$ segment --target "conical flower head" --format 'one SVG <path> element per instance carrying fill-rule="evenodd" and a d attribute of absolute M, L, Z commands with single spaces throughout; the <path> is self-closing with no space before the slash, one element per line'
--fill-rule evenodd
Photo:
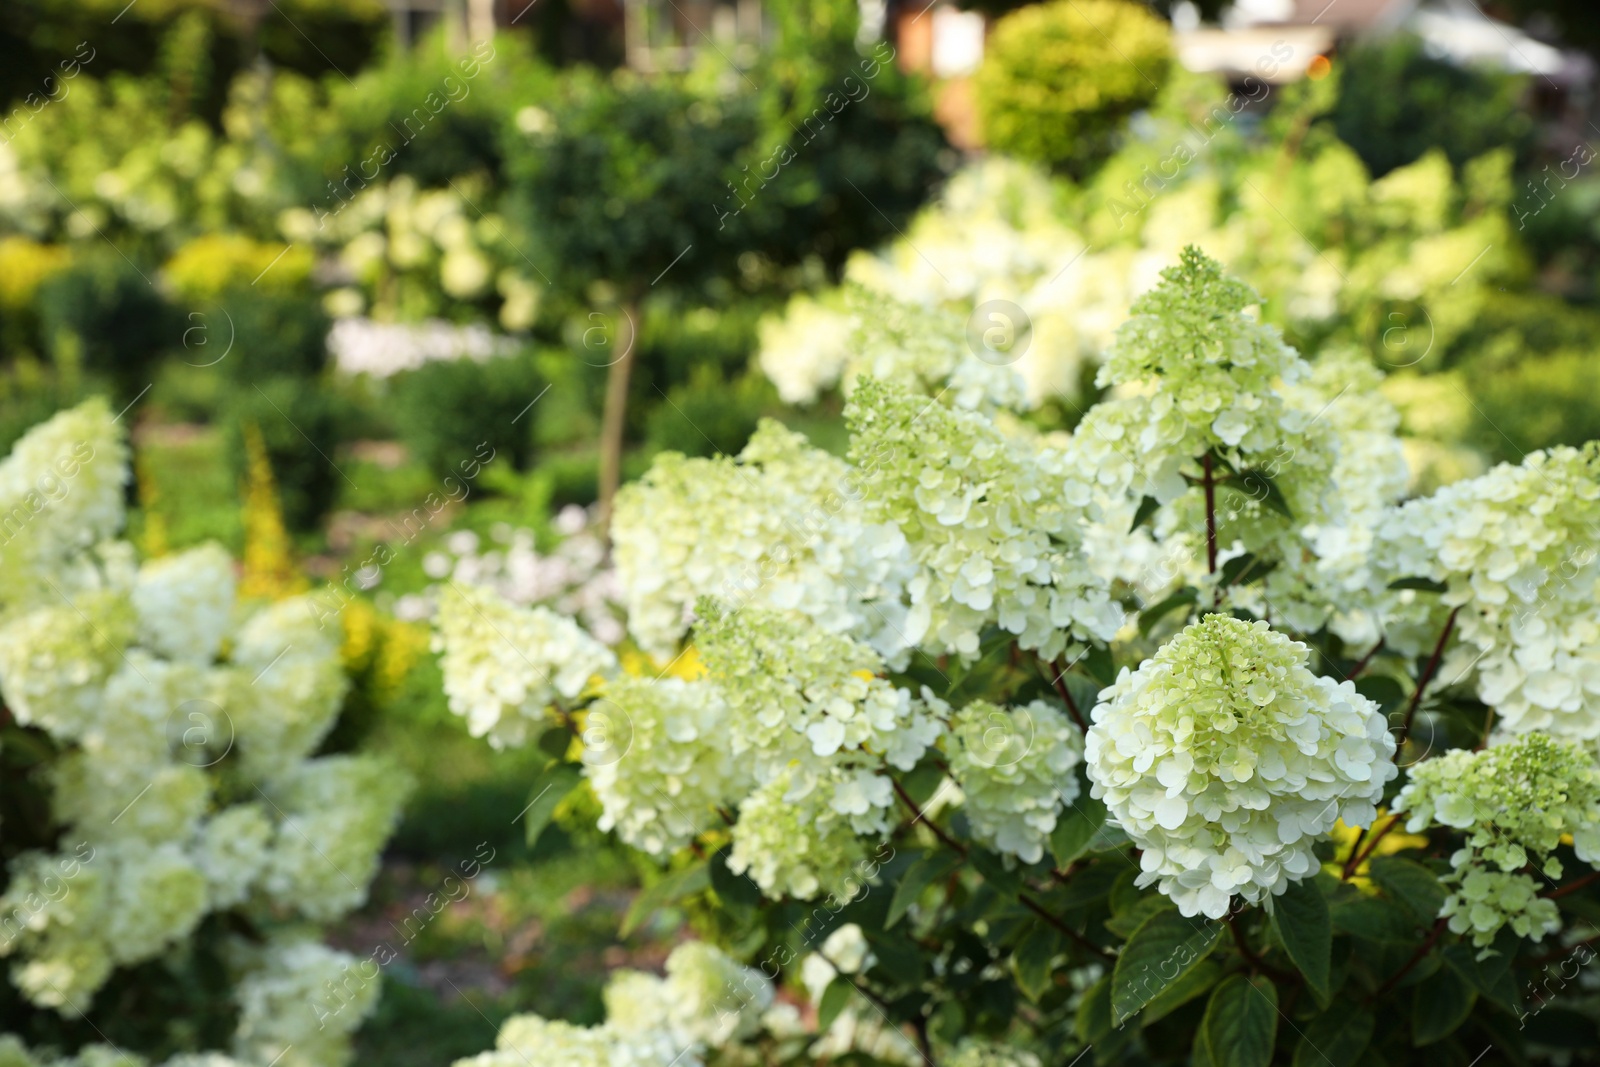
<path fill-rule="evenodd" d="M 1394 742 L 1376 705 L 1356 691 L 1353 684 L 1314 675 L 1306 667 L 1308 648 L 1258 622 L 1212 614 L 1186 628 L 1136 671 L 1123 670 L 1116 683 L 1102 692 L 1086 740 L 1087 767 L 1095 795 L 1142 850 L 1140 886 L 1156 882 L 1185 915 L 1223 916 L 1236 893 L 1255 903 L 1316 872 L 1312 846 L 1342 818 L 1351 825 L 1370 822 L 1386 782 L 1395 777 Z"/>

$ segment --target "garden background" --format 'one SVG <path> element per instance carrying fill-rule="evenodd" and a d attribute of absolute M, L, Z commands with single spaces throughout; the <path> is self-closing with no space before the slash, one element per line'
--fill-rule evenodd
<path fill-rule="evenodd" d="M 769 414 L 842 451 L 840 377 L 883 371 L 916 335 L 907 307 L 934 307 L 980 350 L 1024 371 L 1040 429 L 1071 429 L 1097 393 L 1093 371 L 1130 303 L 1193 242 L 1262 291 L 1262 315 L 1307 355 L 1354 349 L 1386 372 L 1420 491 L 1543 447 L 1600 437 L 1600 183 L 1594 95 L 1600 20 L 1579 4 L 1525 0 L 1483 5 L 1371 5 L 1074 3 L 638 2 L 547 0 L 385 6 L 377 0 L 18 0 L 0 17 L 0 454 L 51 414 L 102 394 L 132 442 L 128 537 L 150 558 L 217 541 L 240 561 L 240 595 L 265 601 L 308 592 L 337 614 L 348 693 L 318 752 L 380 754 L 410 789 L 365 903 L 327 927 L 326 941 L 359 957 L 399 939 L 372 1013 L 354 1036 L 356 1063 L 441 1064 L 492 1046 L 498 1023 L 516 1012 L 598 1023 L 605 976 L 622 965 L 657 970 L 693 917 L 646 894 L 663 872 L 598 831 L 581 791 L 550 811 L 539 805 L 543 751 L 491 749 L 448 709 L 428 631 L 441 582 L 490 586 L 517 603 L 554 605 L 611 643 L 623 637 L 603 531 L 610 492 L 664 452 L 734 455 Z M 168 1001 L 100 999 L 86 1021 L 47 1021 L 8 986 L 0 994 L 0 1030 L 74 1046 L 107 1039 L 157 1059 L 232 1028 L 230 1013 L 160 956 L 143 967 Z M 0 861 L 30 847 L 13 802 L 37 756 L 9 720 L 0 747 Z M 1455 50 L 1452 20 L 1484 32 Z"/>

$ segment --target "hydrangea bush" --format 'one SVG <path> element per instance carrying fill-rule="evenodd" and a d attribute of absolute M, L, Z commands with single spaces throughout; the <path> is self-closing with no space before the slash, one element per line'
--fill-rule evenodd
<path fill-rule="evenodd" d="M 377 984 L 356 982 L 352 1010 L 335 1014 L 316 1007 L 325 985 L 346 983 L 356 958 L 321 945 L 318 926 L 362 904 L 382 846 L 393 829 L 406 785 L 397 772 L 369 756 L 317 755 L 345 697 L 339 626 L 324 626 L 303 597 L 266 604 L 239 602 L 232 561 L 215 544 L 142 563 L 120 539 L 129 453 L 106 403 L 94 399 L 29 431 L 0 466 L 0 932 L 6 978 L 0 985 L 0 1062 L 134 1065 L 178 1051 L 170 1064 L 338 1067 L 349 1060 L 348 1037 L 375 1001 Z"/>
<path fill-rule="evenodd" d="M 1200 1064 L 1242 1066 L 1471 1061 L 1489 1046 L 1514 1062 L 1549 1061 L 1594 1044 L 1595 980 L 1576 977 L 1600 919 L 1600 706 L 1600 447 L 1555 450 L 1411 502 L 1394 417 L 1369 363 L 1340 353 L 1309 363 L 1255 315 L 1256 293 L 1192 246 L 1132 308 L 1099 370 L 1106 393 L 1069 435 L 1038 430 L 1008 387 L 965 396 L 945 345 L 905 349 L 902 375 L 858 374 L 845 409 L 852 440 L 844 460 L 769 422 L 738 457 L 665 457 L 617 499 L 614 554 L 632 642 L 657 660 L 642 671 L 546 608 L 513 606 L 478 588 L 448 593 L 436 619 L 451 707 L 498 743 L 537 743 L 550 762 L 532 790 L 532 834 L 564 803 L 660 864 L 627 925 L 674 904 L 730 956 L 717 1031 L 670 1022 L 696 1001 L 670 963 L 668 979 L 618 979 L 607 1024 L 586 1030 L 529 1017 L 507 1026 L 486 1065 L 560 1048 L 560 1063 Z"/>

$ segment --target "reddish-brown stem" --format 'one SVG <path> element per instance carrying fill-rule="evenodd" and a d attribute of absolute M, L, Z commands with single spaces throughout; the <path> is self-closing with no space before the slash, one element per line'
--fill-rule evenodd
<path fill-rule="evenodd" d="M 1402 739 L 1408 738 L 1413 719 L 1426 689 L 1436 673 L 1453 628 L 1456 617 L 1460 609 L 1459 605 L 1450 614 L 1427 664 L 1418 681 L 1407 710 L 1402 729 Z"/>
<path fill-rule="evenodd" d="M 1345 680 L 1352 680 L 1360 676 L 1373 659 L 1385 646 L 1386 638 L 1380 638 L 1378 642 L 1356 663 L 1345 677 Z"/>
<path fill-rule="evenodd" d="M 1370 999 L 1374 1002 L 1379 1000 L 1385 995 L 1431 951 L 1446 927 L 1447 920 L 1442 918 L 1434 924 L 1428 936 L 1407 962 L 1379 987 Z"/>
<path fill-rule="evenodd" d="M 1038 902 L 1025 893 L 1018 893 L 1018 901 L 1054 928 L 1065 934 L 1075 942 L 1097 955 L 1104 961 L 1111 962 L 1114 958 L 1102 948 L 1087 939 L 1080 933 L 1051 913 Z"/>
<path fill-rule="evenodd" d="M 1217 570 L 1217 532 L 1215 498 L 1215 483 L 1211 455 L 1209 451 L 1202 456 L 1203 478 L 1206 512 L 1206 535 L 1208 574 L 1215 574 Z"/>
<path fill-rule="evenodd" d="M 927 826 L 942 843 L 964 857 L 968 854 L 966 847 L 948 836 L 936 823 L 926 817 L 924 813 L 908 794 L 899 781 L 891 778 L 892 785 L 897 795 L 915 817 L 913 824 L 920 823 Z"/>
<path fill-rule="evenodd" d="M 1490 735 L 1495 717 L 1495 711 L 1493 707 L 1489 707 L 1487 711 L 1482 735 L 1479 742 L 1475 747 L 1475 751 L 1481 751 L 1486 748 Z"/>
<path fill-rule="evenodd" d="M 1584 888 L 1600 879 L 1600 871 L 1594 871 L 1569 883 L 1542 895 L 1546 899 L 1558 899 Z"/>
<path fill-rule="evenodd" d="M 1016 899 L 1063 933 L 1108 962 L 1114 959 L 1105 950 L 1089 941 L 1081 934 L 1060 920 L 1027 894 L 1019 892 Z M 925 816 L 899 782 L 890 778 L 896 793 L 901 800 L 916 817 L 915 821 L 926 825 L 942 843 L 964 858 L 968 852 L 967 848 L 947 835 L 939 826 Z"/>
<path fill-rule="evenodd" d="M 1053 672 L 1052 683 L 1058 694 L 1066 705 L 1071 717 L 1081 730 L 1087 731 L 1087 725 L 1081 712 L 1064 681 L 1065 669 L 1058 669 L 1056 665 L 1047 663 L 1041 659 L 1040 664 L 1045 668 L 1047 675 Z"/>
<path fill-rule="evenodd" d="M 1343 879 L 1348 880 L 1361 865 L 1372 853 L 1380 841 L 1401 822 L 1401 816 L 1394 814 L 1382 828 L 1375 832 L 1367 842 L 1365 848 L 1358 852 L 1353 845 L 1351 856 L 1347 861 L 1343 874 Z M 1357 845 L 1361 844 L 1358 837 Z"/>
<path fill-rule="evenodd" d="M 1264 962 L 1258 954 L 1250 947 L 1244 934 L 1237 924 L 1237 915 L 1230 913 L 1226 920 L 1237 948 L 1253 972 L 1264 973 L 1278 981 L 1286 983 L 1295 980 L 1293 976 Z"/>

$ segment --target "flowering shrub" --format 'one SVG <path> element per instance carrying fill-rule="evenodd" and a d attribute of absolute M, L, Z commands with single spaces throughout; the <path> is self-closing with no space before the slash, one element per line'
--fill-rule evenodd
<path fill-rule="evenodd" d="M 970 404 L 936 375 L 857 376 L 848 404 L 850 459 L 838 460 L 769 422 L 738 458 L 664 457 L 617 501 L 615 558 L 632 640 L 659 658 L 655 669 L 629 671 L 570 620 L 475 590 L 443 603 L 438 626 L 447 690 L 476 733 L 537 743 L 552 758 L 533 795 L 592 790 L 602 827 L 666 865 L 629 920 L 674 902 L 762 979 L 725 986 L 764 1022 L 652 1045 L 618 1033 L 622 992 L 599 1031 L 539 1022 L 505 1048 L 572 1047 L 572 1062 L 801 1063 L 828 1056 L 868 1063 L 1356 1063 L 1473 1056 L 1486 1044 L 1541 1059 L 1555 1031 L 1518 1030 L 1534 1008 L 1518 987 L 1548 961 L 1548 939 L 1590 940 L 1599 902 L 1600 793 L 1594 665 L 1600 661 L 1600 446 L 1555 450 L 1410 503 L 1394 419 L 1370 366 L 1338 352 L 1309 363 L 1250 312 L 1260 297 L 1192 246 L 1133 307 L 1100 368 L 1108 393 L 1068 435 L 1041 433 L 995 391 Z M 782 997 L 803 992 L 816 1004 L 815 1024 L 780 1026 Z M 1552 996 L 1582 1009 L 1580 986 Z"/>
<path fill-rule="evenodd" d="M 130 544 L 114 539 L 122 524 L 128 452 L 107 405 L 97 399 L 60 414 L 26 434 L 0 466 L 0 750 L 4 872 L 0 874 L 0 955 L 10 958 L 0 1028 L 32 1043 L 85 1048 L 67 1063 L 138 1063 L 120 1051 L 143 1018 L 163 1020 L 148 1049 L 194 1051 L 228 1045 L 240 1064 L 331 1067 L 348 1061 L 347 1038 L 374 1002 L 377 985 L 365 982 L 350 1012 L 318 1012 L 313 998 L 327 982 L 344 981 L 355 958 L 317 943 L 316 926 L 361 905 L 406 787 L 396 772 L 370 757 L 315 755 L 338 714 L 345 688 L 336 628 L 323 628 L 304 598 L 252 605 L 236 600 L 233 562 L 215 544 L 139 564 Z M 35 1063 L 20 1046 L 0 1044 L 12 1063 Z"/>

